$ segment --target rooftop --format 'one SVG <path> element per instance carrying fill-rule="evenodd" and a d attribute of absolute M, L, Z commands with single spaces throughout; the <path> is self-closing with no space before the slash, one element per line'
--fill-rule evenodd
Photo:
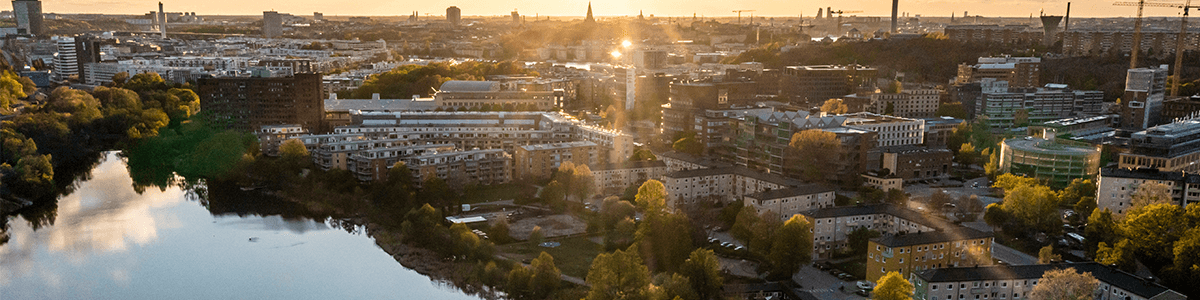
<path fill-rule="evenodd" d="M 573 148 L 582 147 L 594 147 L 598 145 L 594 142 L 588 141 L 576 141 L 574 142 L 557 143 L 547 144 L 542 144 L 528 145 L 519 147 L 527 151 L 531 151 L 552 150 Z"/>
<path fill-rule="evenodd" d="M 746 197 L 762 200 L 778 199 L 782 198 L 823 193 L 831 193 L 835 191 L 835 189 L 828 186 L 816 184 L 806 184 L 796 187 L 772 190 L 746 195 Z"/>
<path fill-rule="evenodd" d="M 492 81 L 459 81 L 453 80 L 443 83 L 439 89 L 440 92 L 485 92 L 500 91 L 500 82 Z"/>
<path fill-rule="evenodd" d="M 1163 286 L 1130 273 L 1094 262 L 1082 262 L 1080 263 L 1068 263 L 1012 266 L 1002 265 L 971 267 L 945 268 L 932 269 L 918 272 L 914 274 L 927 282 L 953 282 L 1016 279 L 1034 279 L 1041 278 L 1046 271 L 1057 269 L 1072 268 L 1081 273 L 1089 273 L 1098 280 L 1143 298 L 1151 298 L 1166 293 L 1178 293 Z M 1187 298 L 1179 295 L 1179 299 Z"/>
<path fill-rule="evenodd" d="M 803 183 L 798 181 L 773 174 L 763 173 L 755 171 L 745 167 L 736 166 L 732 167 L 709 168 L 678 171 L 666 174 L 664 177 L 671 178 L 682 178 L 721 175 L 735 175 L 752 178 L 776 184 L 787 186 L 798 186 Z"/>
<path fill-rule="evenodd" d="M 945 242 L 966 240 L 993 237 L 992 233 L 984 232 L 966 227 L 949 227 L 938 231 L 930 232 L 921 232 L 905 234 L 889 235 L 874 239 L 871 241 L 888 247 L 898 247 Z"/>
<path fill-rule="evenodd" d="M 910 221 L 937 228 L 952 228 L 956 226 L 938 219 L 928 217 L 919 212 L 905 208 L 889 204 L 872 204 L 870 205 L 865 205 L 847 206 L 824 208 L 801 212 L 803 215 L 817 219 L 879 214 L 886 214 L 901 218 Z"/>
<path fill-rule="evenodd" d="M 618 164 L 611 164 L 599 165 L 592 169 L 593 171 L 612 170 L 634 169 L 645 168 L 656 168 L 660 167 L 665 168 L 666 166 L 665 162 L 658 160 L 654 160 L 650 161 L 629 161 Z"/>
<path fill-rule="evenodd" d="M 1064 155 L 1088 155 L 1100 152 L 1094 148 L 1087 148 L 1070 146 L 1049 141 L 1039 138 L 1027 137 L 1024 139 L 1012 138 L 1004 140 L 1003 143 L 1008 146 L 1022 151 L 1039 153 L 1043 154 Z"/>

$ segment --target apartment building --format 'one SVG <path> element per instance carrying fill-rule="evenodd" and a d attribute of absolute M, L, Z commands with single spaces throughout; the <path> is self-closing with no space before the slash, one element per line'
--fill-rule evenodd
<path fill-rule="evenodd" d="M 805 104 L 809 106 L 818 105 L 829 99 L 840 98 L 845 95 L 852 94 L 861 88 L 874 89 L 874 83 L 879 71 L 875 68 L 855 64 L 849 65 L 824 65 L 790 66 L 784 68 L 781 87 L 782 95 L 792 103 Z"/>
<path fill-rule="evenodd" d="M 274 157 L 279 155 L 279 147 L 281 143 L 289 139 L 294 139 L 301 136 L 309 135 L 309 132 L 299 125 L 291 124 L 285 124 L 281 125 L 267 125 L 263 126 L 256 132 L 260 145 L 260 151 L 265 155 Z"/>
<path fill-rule="evenodd" d="M 905 208 L 887 204 L 865 205 L 837 207 L 824 207 L 800 212 L 813 226 L 814 242 L 813 257 L 822 258 L 828 258 L 838 251 L 847 247 L 848 235 L 856 229 L 863 228 L 887 234 L 900 234 L 935 231 L 939 228 L 947 228 L 952 226 L 942 221 L 926 217 L 920 213 Z"/>
<path fill-rule="evenodd" d="M 1170 189 L 1173 204 L 1186 207 L 1186 206 L 1200 201 L 1200 174 L 1180 172 L 1169 172 L 1146 168 L 1134 169 L 1112 168 L 1101 168 L 1097 183 L 1098 187 L 1096 198 L 1098 208 L 1107 209 L 1117 215 L 1122 215 L 1132 207 L 1132 196 L 1143 183 L 1157 183 L 1167 185 Z"/>
<path fill-rule="evenodd" d="M 325 115 L 323 101 L 321 94 L 321 74 L 297 74 L 290 77 L 219 77 L 199 78 L 196 91 L 200 98 L 201 109 L 215 118 L 215 124 L 226 123 L 229 128 L 251 132 L 260 128 L 264 125 L 297 124 L 316 132 L 327 132 L 323 119 Z"/>
<path fill-rule="evenodd" d="M 1101 300 L 1181 300 L 1187 297 L 1152 281 L 1130 273 L 1094 262 L 1080 262 L 1031 265 L 1008 265 L 978 266 L 932 269 L 913 273 L 909 280 L 915 288 L 913 299 L 921 300 L 962 299 L 1011 299 L 1015 300 L 1030 299 L 1030 293 L 1047 271 L 1071 268 L 1076 272 L 1089 274 L 1099 281 L 1092 299 Z"/>
<path fill-rule="evenodd" d="M 889 272 L 898 272 L 903 278 L 909 278 L 912 273 L 928 270 L 963 266 L 992 265 L 991 249 L 994 241 L 992 234 L 965 227 L 956 227 L 932 232 L 921 231 L 904 234 L 889 234 L 869 241 L 866 271 L 866 280 L 877 282 L 881 277 Z"/>
<path fill-rule="evenodd" d="M 1048 84 L 1043 87 L 1031 88 L 1020 88 L 1007 86 L 1007 82 L 986 80 L 981 82 L 982 92 L 975 106 L 977 114 L 988 117 L 989 122 L 993 127 L 1004 128 L 1010 128 L 1045 122 L 1064 118 L 1093 116 L 1101 114 L 1103 107 L 1103 91 L 1086 91 L 1074 90 L 1063 84 Z"/>
<path fill-rule="evenodd" d="M 662 176 L 662 181 L 668 194 L 667 204 L 669 208 L 673 209 L 682 205 L 698 203 L 700 201 L 707 201 L 728 203 L 740 200 L 746 195 L 771 190 L 775 190 L 798 186 L 800 182 L 777 175 L 756 172 L 744 167 L 723 167 L 725 168 L 698 169 L 672 172 Z"/>
<path fill-rule="evenodd" d="M 1039 42 L 1043 39 L 1044 31 L 1025 25 L 948 25 L 944 30 L 945 35 L 951 40 L 962 42 L 994 43 L 1001 44 L 1030 44 Z"/>
<path fill-rule="evenodd" d="M 1120 128 L 1129 131 L 1138 131 L 1170 121 L 1162 118 L 1166 89 L 1167 78 L 1169 77 L 1169 65 L 1161 65 L 1157 67 L 1138 68 L 1127 70 L 1126 86 L 1120 109 L 1121 121 Z"/>
<path fill-rule="evenodd" d="M 784 220 L 805 211 L 830 207 L 834 207 L 835 195 L 835 189 L 830 186 L 815 184 L 806 184 L 795 187 L 769 190 L 745 195 L 742 200 L 745 207 L 754 209 L 760 214 L 770 212 Z"/>
<path fill-rule="evenodd" d="M 668 173 L 670 169 L 664 161 L 658 160 L 653 161 L 644 161 L 626 162 L 618 164 L 607 164 L 591 167 L 595 185 L 595 191 L 609 191 L 622 190 L 650 179 L 657 179 Z"/>
<path fill-rule="evenodd" d="M 346 166 L 360 182 L 387 181 L 391 169 L 396 163 L 410 157 L 452 152 L 456 149 L 451 144 L 430 144 L 428 145 L 421 145 L 390 147 L 364 150 L 351 153 L 346 159 Z"/>
<path fill-rule="evenodd" d="M 433 153 L 424 155 L 404 157 L 403 160 L 412 173 L 413 179 L 418 185 L 426 180 L 436 177 L 457 186 L 469 184 L 479 184 L 483 185 L 500 184 L 511 182 L 512 178 L 512 156 L 500 149 L 483 149 Z"/>
<path fill-rule="evenodd" d="M 599 158 L 599 146 L 595 143 L 588 141 L 577 141 L 560 143 L 528 145 L 516 147 L 513 153 L 514 163 L 514 178 L 521 179 L 548 179 L 562 163 L 571 162 L 576 165 L 586 165 L 590 166 L 597 165 Z"/>
<path fill-rule="evenodd" d="M 1152 127 L 1132 134 L 1129 140 L 1129 152 L 1119 154 L 1119 167 L 1125 169 L 1150 168 L 1168 172 L 1200 172 L 1200 147 L 1200 119 L 1184 119 L 1171 123 Z"/>
<path fill-rule="evenodd" d="M 949 168 L 953 162 L 953 153 L 947 148 L 931 148 L 919 146 L 897 146 L 893 147 L 881 148 L 881 164 L 880 168 L 889 170 L 893 174 L 903 179 L 904 182 L 913 182 L 934 179 L 945 179 L 951 177 Z"/>

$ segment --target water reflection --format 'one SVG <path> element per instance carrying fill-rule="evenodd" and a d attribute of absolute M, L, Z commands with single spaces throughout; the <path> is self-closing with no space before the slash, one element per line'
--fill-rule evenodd
<path fill-rule="evenodd" d="M 121 159 L 109 152 L 87 181 L 78 183 L 73 193 L 58 199 L 56 214 L 49 222 L 27 222 L 15 217 L 8 218 L 10 241 L 0 247 L 0 299 L 7 299 L 214 299 L 347 298 L 370 299 L 424 298 L 443 299 L 476 299 L 449 286 L 404 268 L 375 245 L 371 239 L 361 234 L 361 228 L 343 219 L 314 215 L 296 204 L 268 197 L 256 198 L 239 190 L 222 187 L 212 188 L 203 195 L 189 193 L 179 187 L 136 189 Z"/>

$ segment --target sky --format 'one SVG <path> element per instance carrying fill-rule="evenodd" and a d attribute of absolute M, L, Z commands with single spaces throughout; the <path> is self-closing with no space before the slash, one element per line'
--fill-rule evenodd
<path fill-rule="evenodd" d="M 517 0 L 497 1 L 437 0 L 415 1 L 378 0 L 168 0 L 163 1 L 167 12 L 195 12 L 200 15 L 259 15 L 263 11 L 271 10 L 298 15 L 310 15 L 314 12 L 321 12 L 328 16 L 343 15 L 390 16 L 410 15 L 412 11 L 443 16 L 448 6 L 459 6 L 464 16 L 487 15 L 506 15 L 516 8 L 522 15 L 583 16 L 586 11 L 588 0 Z M 687 16 L 728 17 L 737 15 L 732 10 L 756 10 L 742 15 L 753 14 L 757 16 L 814 16 L 819 8 L 832 7 L 836 10 L 864 12 L 854 15 L 890 16 L 891 2 L 886 0 L 615 0 L 607 1 L 601 0 L 592 4 L 595 16 L 636 16 L 641 10 L 645 15 L 668 16 Z M 965 11 L 973 15 L 1017 17 L 1036 15 L 1044 9 L 1047 14 L 1063 15 L 1067 1 L 1045 0 L 901 0 L 900 11 L 915 15 L 947 17 L 952 13 L 959 17 Z M 142 14 L 157 9 L 157 1 L 149 0 L 43 0 L 43 12 L 70 13 Z M 1127 17 L 1135 14 L 1135 7 L 1112 6 L 1113 0 L 1073 0 L 1071 17 Z M 1145 16 L 1178 16 L 1181 10 L 1168 8 L 1146 8 Z M 1160 0 L 1159 2 L 1181 2 L 1185 0 Z"/>

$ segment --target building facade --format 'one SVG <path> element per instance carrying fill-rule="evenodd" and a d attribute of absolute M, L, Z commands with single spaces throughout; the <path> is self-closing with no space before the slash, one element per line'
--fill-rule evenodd
<path fill-rule="evenodd" d="M 704 201 L 727 203 L 741 200 L 744 195 L 799 186 L 799 182 L 776 175 L 760 173 L 743 167 L 722 167 L 724 168 L 698 169 L 672 172 L 662 176 L 662 181 L 667 192 L 667 205 L 671 209 Z"/>
<path fill-rule="evenodd" d="M 1021 57 L 1001 56 L 999 57 L 980 57 L 977 64 L 972 65 L 964 64 L 959 65 L 955 83 L 964 83 L 977 82 L 985 78 L 989 78 L 1001 81 L 1007 81 L 1013 87 L 1040 87 L 1040 68 L 1041 58 L 1035 57 Z"/>
<path fill-rule="evenodd" d="M 834 207 L 833 206 L 799 212 L 813 225 L 814 246 L 813 257 L 818 258 L 828 258 L 847 247 L 849 234 L 855 230 L 862 229 L 872 230 L 886 234 L 902 234 L 934 231 L 940 228 L 949 226 L 943 222 L 928 218 L 917 212 L 889 204 Z"/>
<path fill-rule="evenodd" d="M 945 179 L 950 177 L 950 169 L 953 159 L 953 153 L 945 148 L 931 148 L 915 146 L 899 146 L 880 149 L 881 155 L 881 168 L 889 170 L 893 174 L 901 178 L 906 182 L 913 182 L 934 179 Z"/>
<path fill-rule="evenodd" d="M 760 215 L 768 212 L 785 220 L 804 211 L 833 207 L 835 198 L 834 188 L 829 186 L 814 184 L 807 184 L 790 188 L 771 190 L 745 195 L 742 202 L 745 207 L 755 209 Z"/>
<path fill-rule="evenodd" d="M 1148 168 L 1169 172 L 1200 172 L 1200 147 L 1200 119 L 1185 119 L 1168 124 L 1156 126 L 1132 134 L 1129 140 L 1129 152 L 1119 154 L 1119 167 L 1127 169 Z"/>
<path fill-rule="evenodd" d="M 612 164 L 598 165 L 592 168 L 592 173 L 595 185 L 595 191 L 609 191 L 622 190 L 629 187 L 651 179 L 657 179 L 669 172 L 669 168 L 665 162 L 660 160 L 646 161 L 627 162 L 619 164 Z"/>
<path fill-rule="evenodd" d="M 1143 183 L 1157 183 L 1165 185 L 1170 189 L 1172 199 L 1170 203 L 1185 207 L 1193 203 L 1200 202 L 1200 174 L 1179 172 L 1168 172 L 1151 169 L 1102 168 L 1097 182 L 1098 188 L 1096 198 L 1098 208 L 1107 209 L 1117 215 L 1124 215 L 1132 206 L 1132 196 Z"/>
<path fill-rule="evenodd" d="M 781 89 L 783 97 L 794 104 L 819 105 L 827 100 L 838 98 L 853 93 L 860 88 L 867 87 L 873 87 L 878 71 L 874 68 L 852 64 L 850 65 L 826 65 L 788 66 L 783 70 L 782 85 Z"/>
<path fill-rule="evenodd" d="M 589 141 L 577 141 L 561 143 L 528 145 L 515 147 L 513 152 L 514 166 L 514 178 L 521 179 L 549 179 L 553 173 L 562 163 L 571 162 L 576 165 L 588 165 L 589 169 L 600 160 L 598 145 Z"/>
<path fill-rule="evenodd" d="M 913 273 L 909 280 L 915 288 L 913 299 L 920 300 L 965 299 L 1011 299 L 1016 300 L 1031 299 L 1030 294 L 1047 271 L 1070 268 L 1079 273 L 1089 274 L 1099 281 L 1095 291 L 1090 299 L 1103 300 L 1146 300 L 1150 299 L 1163 300 L 1181 300 L 1187 297 L 1152 281 L 1148 281 L 1140 276 L 1094 262 L 1029 265 L 1005 265 L 947 268 L 932 269 Z"/>
<path fill-rule="evenodd" d="M 1127 73 L 1126 86 L 1120 109 L 1121 119 L 1120 129 L 1136 131 L 1148 128 L 1162 123 L 1163 103 L 1165 99 L 1167 79 L 1169 75 L 1169 65 L 1162 65 L 1156 68 L 1145 68 L 1129 69 Z"/>
<path fill-rule="evenodd" d="M 291 77 L 212 77 L 198 79 L 197 90 L 201 103 L 201 108 L 215 118 L 215 124 L 226 124 L 228 128 L 246 131 L 256 130 L 265 125 L 296 124 L 317 132 L 327 132 L 323 119 L 325 115 L 323 101 L 321 94 L 321 74 L 297 74 Z"/>
<path fill-rule="evenodd" d="M 878 114 L 885 114 L 905 118 L 934 118 L 940 103 L 940 91 L 931 89 L 920 89 L 918 90 L 905 90 L 897 94 L 879 93 L 870 95 L 870 103 L 868 111 Z"/>
<path fill-rule="evenodd" d="M 1075 179 L 1092 179 L 1099 173 L 1100 151 L 1097 147 L 1090 146 L 1061 144 L 1056 142 L 1053 136 L 1048 136 L 1049 140 L 1029 137 L 1023 139 L 1015 138 L 1007 139 L 1001 143 L 1000 163 L 999 171 L 1003 173 L 1010 173 L 1038 179 L 1049 183 L 1054 186 L 1065 186 Z"/>
<path fill-rule="evenodd" d="M 941 231 L 886 235 L 869 241 L 866 271 L 866 280 L 876 282 L 889 272 L 897 272 L 904 278 L 909 278 L 912 273 L 928 270 L 963 266 L 992 265 L 991 251 L 993 244 L 993 235 L 966 227 L 957 227 Z"/>

